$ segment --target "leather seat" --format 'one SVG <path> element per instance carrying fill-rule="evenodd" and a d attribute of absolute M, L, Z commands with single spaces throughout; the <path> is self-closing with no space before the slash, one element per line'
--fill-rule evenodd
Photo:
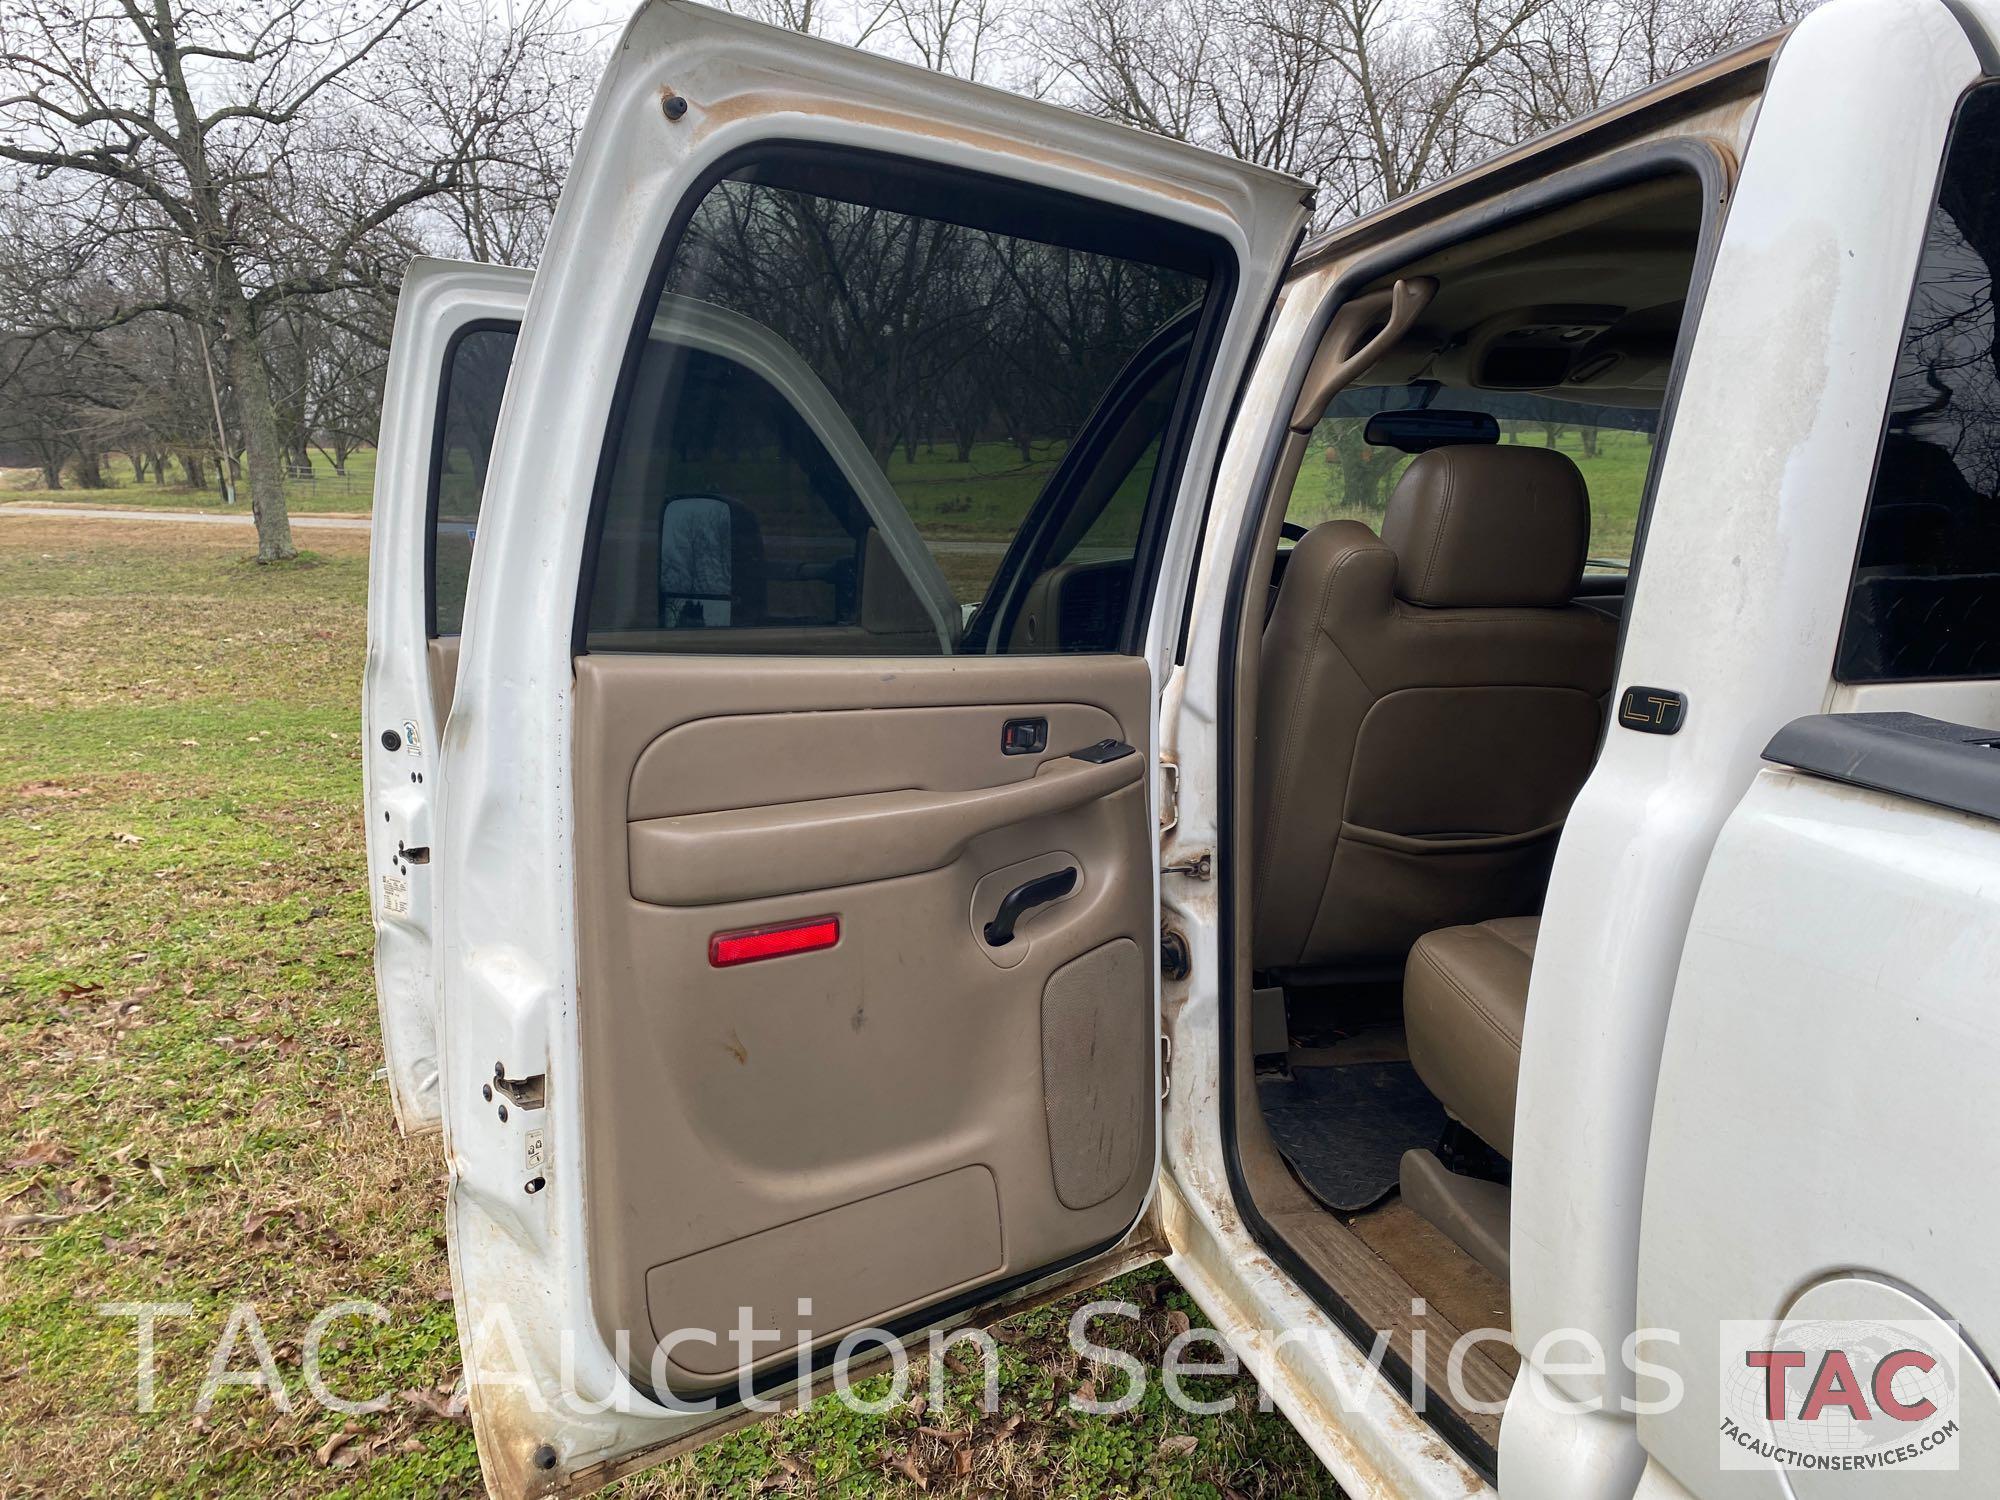
<path fill-rule="evenodd" d="M 1512 1157 L 1515 1106 L 1528 987 L 1540 918 L 1514 917 L 1438 930 L 1424 936 L 1413 946 L 1406 966 L 1403 995 L 1405 1027 L 1411 1060 L 1420 1078 L 1453 1117 L 1505 1157 Z"/>
<path fill-rule="evenodd" d="M 1585 481 L 1566 455 L 1540 446 L 1450 446 L 1416 456 L 1388 503 L 1380 539 L 1359 521 L 1337 520 L 1313 528 L 1293 549 L 1265 635 L 1258 715 L 1254 967 L 1283 979 L 1311 972 L 1395 969 L 1424 932 L 1468 922 L 1538 912 L 1562 821 L 1594 758 L 1613 671 L 1617 626 L 1603 614 L 1575 602 L 1590 526 Z"/>

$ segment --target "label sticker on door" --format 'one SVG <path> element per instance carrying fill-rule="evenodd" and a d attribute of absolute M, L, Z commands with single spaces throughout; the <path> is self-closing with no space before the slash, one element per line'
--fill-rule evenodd
<path fill-rule="evenodd" d="M 540 1128 L 527 1130 L 524 1139 L 524 1166 L 532 1174 L 542 1174 L 546 1168 L 545 1137 L 544 1130 Z"/>
<path fill-rule="evenodd" d="M 409 883 L 407 877 L 383 873 L 381 880 L 381 904 L 384 915 L 403 917 L 409 916 Z"/>

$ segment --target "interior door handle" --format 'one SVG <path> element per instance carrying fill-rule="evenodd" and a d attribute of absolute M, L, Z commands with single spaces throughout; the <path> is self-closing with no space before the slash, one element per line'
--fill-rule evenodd
<path fill-rule="evenodd" d="M 995 916 L 984 928 L 985 941 L 992 946 L 1004 946 L 1012 941 L 1018 920 L 1030 910 L 1070 895 L 1076 887 L 1078 872 L 1073 866 L 1026 882 L 1009 892 L 1002 900 Z"/>

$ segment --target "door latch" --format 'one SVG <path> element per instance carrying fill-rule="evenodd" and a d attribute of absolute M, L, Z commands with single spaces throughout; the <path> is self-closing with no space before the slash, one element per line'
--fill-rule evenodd
<path fill-rule="evenodd" d="M 1160 791 L 1159 831 L 1162 839 L 1174 830 L 1178 823 L 1179 767 L 1175 761 L 1162 756 L 1159 761 L 1161 778 Z"/>
<path fill-rule="evenodd" d="M 504 1064 L 496 1061 L 491 1084 L 483 1087 L 482 1094 L 489 1102 L 496 1091 L 520 1109 L 540 1109 L 546 1106 L 546 1074 L 537 1074 L 518 1079 L 510 1078 L 506 1075 Z"/>
<path fill-rule="evenodd" d="M 400 838 L 394 860 L 411 865 L 424 865 L 430 863 L 431 851 L 428 846 L 407 847 Z"/>

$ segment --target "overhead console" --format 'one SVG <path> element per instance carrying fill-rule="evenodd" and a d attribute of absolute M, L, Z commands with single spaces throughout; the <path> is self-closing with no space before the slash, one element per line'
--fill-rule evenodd
<path fill-rule="evenodd" d="M 1596 391 L 1615 401 L 1620 393 L 1663 392 L 1667 383 L 1684 306 L 1679 301 L 1634 309 L 1608 304 L 1537 305 L 1517 308 L 1482 321 L 1437 353 L 1428 371 L 1446 384 L 1493 390 L 1559 393 Z"/>

